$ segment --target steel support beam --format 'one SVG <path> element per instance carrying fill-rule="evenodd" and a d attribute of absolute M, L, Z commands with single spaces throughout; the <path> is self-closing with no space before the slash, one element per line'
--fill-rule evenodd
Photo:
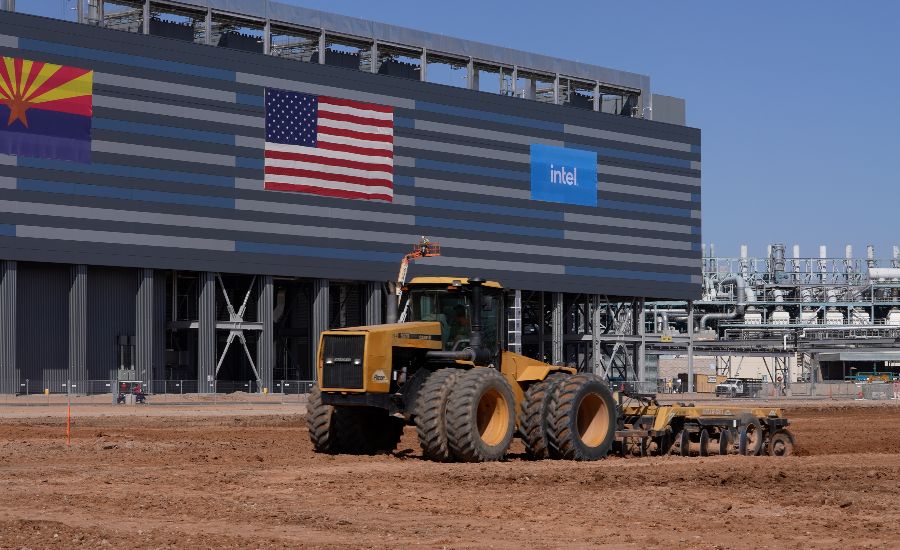
<path fill-rule="evenodd" d="M 157 356 L 156 348 L 158 324 L 156 318 L 155 274 L 153 269 L 147 268 L 138 269 L 138 289 L 136 294 L 135 313 L 135 375 L 149 385 L 157 372 L 154 365 L 162 359 Z"/>
<path fill-rule="evenodd" d="M 72 393 L 86 391 L 87 372 L 86 357 L 87 297 L 87 266 L 83 264 L 71 265 L 71 275 L 69 291 L 69 308 L 68 343 L 69 370 L 68 377 L 70 385 L 74 385 Z"/>
<path fill-rule="evenodd" d="M 365 320 L 364 321 L 366 325 L 374 325 L 382 323 L 383 299 L 383 287 L 382 283 L 376 282 L 368 282 L 366 285 Z"/>
<path fill-rule="evenodd" d="M 552 363 L 555 365 L 560 365 L 564 363 L 563 335 L 564 333 L 564 295 L 560 292 L 553 293 L 552 314 Z"/>
<path fill-rule="evenodd" d="M 694 302 L 689 300 L 687 310 L 687 332 L 689 336 L 688 345 L 688 374 L 687 391 L 691 394 L 694 390 L 693 362 L 694 358 L 694 340 L 695 336 L 694 325 Z"/>
<path fill-rule="evenodd" d="M 257 308 L 257 319 L 262 325 L 257 344 L 257 366 L 260 377 L 260 391 L 273 391 L 274 353 L 274 284 L 272 275 L 264 275 L 259 277 L 259 296 Z"/>
<path fill-rule="evenodd" d="M 592 340 L 592 354 L 593 372 L 598 375 L 605 376 L 605 366 L 602 360 L 603 354 L 602 342 L 600 338 L 601 330 L 601 318 L 602 310 L 601 305 L 603 301 L 601 295 L 593 295 L 593 301 L 592 332 L 591 336 Z"/>
<path fill-rule="evenodd" d="M 423 47 L 420 59 L 420 81 L 427 82 L 427 50 Z"/>
<path fill-rule="evenodd" d="M 198 352 L 197 365 L 197 393 L 210 393 L 215 391 L 216 343 L 216 274 L 212 272 L 201 272 L 199 276 L 199 292 L 198 315 L 199 319 L 197 348 Z"/>
<path fill-rule="evenodd" d="M 646 351 L 645 328 L 645 303 L 643 299 L 637 299 L 634 304 L 635 310 L 633 317 L 634 319 L 634 334 L 640 337 L 640 342 L 635 344 L 634 351 L 634 362 L 636 373 L 636 378 L 639 383 L 647 382 L 646 377 Z"/>
<path fill-rule="evenodd" d="M 313 281 L 312 296 L 312 322 L 311 363 L 315 377 L 318 356 L 320 336 L 321 332 L 329 328 L 329 310 L 330 298 L 329 293 L 330 287 L 330 283 L 328 279 L 317 279 Z"/>
<path fill-rule="evenodd" d="M 204 42 L 207 46 L 211 44 L 211 40 L 212 20 L 211 9 L 207 9 L 205 17 L 204 26 Z"/>
<path fill-rule="evenodd" d="M 142 25 L 142 33 L 146 35 L 150 35 L 150 19 L 151 15 L 150 6 L 150 0 L 144 0 L 143 8 Z"/>
<path fill-rule="evenodd" d="M 17 295 L 17 263 L 13 261 L 0 261 L 0 393 L 11 394 L 19 391 L 19 378 L 16 366 L 16 349 L 17 309 L 16 305 Z"/>

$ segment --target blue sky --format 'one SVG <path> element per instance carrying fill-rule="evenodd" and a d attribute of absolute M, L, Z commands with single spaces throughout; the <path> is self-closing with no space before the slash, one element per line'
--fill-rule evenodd
<path fill-rule="evenodd" d="M 843 255 L 844 244 L 853 244 L 857 256 L 862 255 L 866 244 L 875 244 L 880 258 L 890 255 L 890 245 L 900 244 L 900 195 L 897 162 L 900 157 L 900 101 L 894 97 L 900 89 L 900 31 L 900 2 L 883 1 L 849 2 L 800 0 L 745 2 L 651 0 L 637 3 L 579 1 L 560 4 L 522 0 L 515 2 L 456 0 L 452 3 L 397 0 L 375 3 L 370 0 L 284 0 L 290 3 L 651 75 L 654 92 L 687 98 L 688 124 L 703 129 L 703 238 L 715 244 L 719 255 L 737 254 L 740 242 L 749 244 L 752 255 L 763 255 L 769 242 L 799 243 L 804 256 L 817 254 L 819 244 L 828 244 L 830 255 Z M 66 0 L 18 0 L 18 9 L 61 18 L 73 12 L 63 8 Z"/>

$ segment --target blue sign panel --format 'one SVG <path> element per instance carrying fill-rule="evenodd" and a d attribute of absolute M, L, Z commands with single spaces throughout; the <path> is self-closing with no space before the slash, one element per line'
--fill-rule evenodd
<path fill-rule="evenodd" d="M 530 148 L 531 158 L 531 198 L 535 200 L 587 206 L 597 206 L 597 154 L 593 152 L 536 144 L 532 144 Z"/>

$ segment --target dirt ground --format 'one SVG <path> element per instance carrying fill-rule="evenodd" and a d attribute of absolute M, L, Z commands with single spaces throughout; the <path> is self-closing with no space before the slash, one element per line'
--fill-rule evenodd
<path fill-rule="evenodd" d="M 408 428 L 398 452 L 389 456 L 364 457 L 315 455 L 308 440 L 300 405 L 283 405 L 200 408 L 154 407 L 141 408 L 83 407 L 76 410 L 71 447 L 65 445 L 64 408 L 0 410 L 0 547 L 254 548 L 322 547 L 531 548 L 608 546 L 618 548 L 900 548 L 900 407 L 890 404 L 863 407 L 852 403 L 809 403 L 789 409 L 799 446 L 797 457 L 613 458 L 594 463 L 523 460 L 518 442 L 509 461 L 490 464 L 439 464 L 421 461 L 414 432 Z"/>

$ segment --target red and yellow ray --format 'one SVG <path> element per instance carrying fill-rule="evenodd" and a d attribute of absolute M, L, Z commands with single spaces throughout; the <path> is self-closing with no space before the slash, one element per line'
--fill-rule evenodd
<path fill-rule="evenodd" d="M 19 120 L 26 128 L 28 124 L 26 113 L 29 109 L 39 109 L 92 117 L 92 93 L 93 71 L 83 69 L 9 57 L 0 57 L 0 103 L 8 106 L 10 110 L 7 127 Z"/>

